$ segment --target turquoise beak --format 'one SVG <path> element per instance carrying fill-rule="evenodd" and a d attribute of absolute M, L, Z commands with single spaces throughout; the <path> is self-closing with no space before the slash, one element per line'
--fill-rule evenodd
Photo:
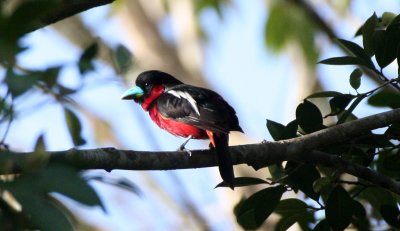
<path fill-rule="evenodd" d="M 121 95 L 121 99 L 129 100 L 130 99 L 137 99 L 143 96 L 144 95 L 144 91 L 139 87 L 138 86 L 134 86 L 126 91 Z"/>

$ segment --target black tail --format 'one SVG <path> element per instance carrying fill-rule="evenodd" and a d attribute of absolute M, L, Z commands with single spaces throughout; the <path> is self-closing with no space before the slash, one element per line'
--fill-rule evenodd
<path fill-rule="evenodd" d="M 227 183 L 232 190 L 234 189 L 234 174 L 233 165 L 228 146 L 228 138 L 229 138 L 228 134 L 218 133 L 219 134 L 214 133 L 213 136 L 216 148 L 216 153 L 217 151 L 219 169 L 222 180 Z"/>

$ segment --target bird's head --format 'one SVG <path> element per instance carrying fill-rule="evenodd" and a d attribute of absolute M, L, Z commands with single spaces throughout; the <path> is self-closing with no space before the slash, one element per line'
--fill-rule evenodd
<path fill-rule="evenodd" d="M 158 96 L 163 93 L 165 88 L 181 84 L 183 83 L 169 74 L 161 71 L 151 70 L 140 73 L 136 80 L 136 86 L 129 89 L 122 94 L 121 99 L 128 100 L 132 99 L 136 102 L 142 104 L 146 101 L 146 99 L 159 97 Z"/>

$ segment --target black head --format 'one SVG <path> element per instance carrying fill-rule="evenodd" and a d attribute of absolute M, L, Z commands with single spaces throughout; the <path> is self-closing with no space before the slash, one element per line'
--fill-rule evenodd
<path fill-rule="evenodd" d="M 171 75 L 167 73 L 161 71 L 155 70 L 151 70 L 140 73 L 136 80 L 136 86 L 129 89 L 122 95 L 121 99 L 132 99 L 139 103 L 143 102 L 144 99 L 150 94 L 153 87 L 155 86 L 162 85 L 166 87 L 169 87 L 177 85 L 182 84 L 182 82 L 178 80 Z"/>
<path fill-rule="evenodd" d="M 155 70 L 148 70 L 150 71 L 141 72 L 143 73 L 139 74 L 136 80 L 136 86 L 142 87 L 141 88 L 145 91 L 150 85 L 150 91 L 152 86 L 159 85 L 172 86 L 182 84 L 182 82 L 178 80 L 171 75 L 167 73 L 161 71 Z"/>

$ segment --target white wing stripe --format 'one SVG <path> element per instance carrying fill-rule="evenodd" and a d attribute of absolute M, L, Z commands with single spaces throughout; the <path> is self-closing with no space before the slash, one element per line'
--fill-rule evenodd
<path fill-rule="evenodd" d="M 170 90 L 166 92 L 169 93 L 173 95 L 178 98 L 183 98 L 187 100 L 190 104 L 196 113 L 197 114 L 200 116 L 200 114 L 199 110 L 197 106 L 197 103 L 189 93 L 181 91 Z"/>

